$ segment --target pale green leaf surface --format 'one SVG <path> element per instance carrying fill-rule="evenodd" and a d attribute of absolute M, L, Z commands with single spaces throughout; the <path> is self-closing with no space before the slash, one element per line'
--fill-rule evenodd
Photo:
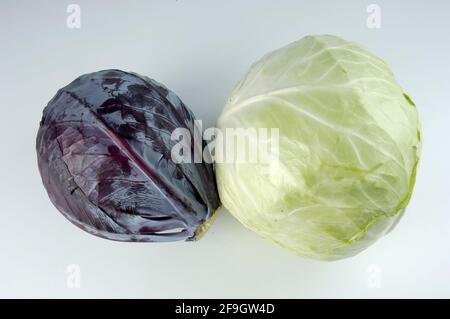
<path fill-rule="evenodd" d="M 417 110 L 411 99 L 403 92 L 386 63 L 361 47 L 338 37 L 325 35 L 307 37 L 266 55 L 253 65 L 233 91 L 217 123 L 221 129 L 232 127 L 280 128 L 279 160 L 269 164 L 239 163 L 216 165 L 219 192 L 223 205 L 246 226 L 274 242 L 294 252 L 311 258 L 331 260 L 351 256 L 361 251 L 387 232 L 394 225 L 408 203 L 414 184 L 416 167 L 419 159 L 421 141 Z"/>

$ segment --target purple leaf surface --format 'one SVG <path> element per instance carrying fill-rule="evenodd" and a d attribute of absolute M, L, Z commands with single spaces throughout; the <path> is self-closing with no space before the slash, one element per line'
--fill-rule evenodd
<path fill-rule="evenodd" d="M 212 164 L 202 163 L 174 163 L 171 159 L 171 150 L 176 141 L 171 140 L 171 133 L 176 128 L 187 128 L 194 137 L 194 115 L 175 94 L 156 81 L 139 75 L 118 70 L 105 70 L 81 76 L 65 87 L 60 89 L 44 110 L 37 137 L 38 164 L 43 182 L 51 200 L 61 213 L 73 223 L 91 234 L 114 240 L 125 241 L 166 241 L 195 239 L 201 226 L 213 215 L 219 204 Z M 191 143 L 191 154 L 195 146 Z"/>

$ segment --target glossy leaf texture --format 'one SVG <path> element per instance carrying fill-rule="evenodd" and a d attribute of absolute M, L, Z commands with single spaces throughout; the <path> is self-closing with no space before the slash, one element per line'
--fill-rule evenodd
<path fill-rule="evenodd" d="M 37 149 L 39 169 L 46 189 L 53 204 L 73 223 L 89 233 L 109 239 L 121 241 L 167 241 L 195 239 L 205 227 L 219 205 L 213 168 L 209 163 L 174 163 L 171 159 L 171 148 L 178 142 L 171 139 L 171 133 L 176 128 L 187 128 L 194 137 L 194 115 L 176 95 L 161 84 L 146 77 L 117 70 L 105 70 L 81 76 L 65 87 L 60 89 L 44 110 L 37 137 Z M 192 154 L 195 145 L 191 142 Z"/>

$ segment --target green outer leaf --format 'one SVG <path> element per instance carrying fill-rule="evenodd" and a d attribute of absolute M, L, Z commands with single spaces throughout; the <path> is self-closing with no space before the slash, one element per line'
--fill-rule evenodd
<path fill-rule="evenodd" d="M 397 83 L 390 69 L 383 61 L 357 45 L 334 36 L 324 35 L 307 37 L 266 55 L 253 65 L 234 90 L 217 123 L 220 129 L 241 127 L 245 128 L 278 127 L 280 131 L 280 146 L 279 161 L 271 164 L 252 163 L 216 164 L 217 181 L 221 200 L 225 207 L 246 226 L 279 245 L 299 254 L 316 259 L 332 260 L 347 257 L 360 252 L 386 233 L 397 223 L 410 199 L 414 185 L 421 146 L 419 121 L 415 105 Z"/>

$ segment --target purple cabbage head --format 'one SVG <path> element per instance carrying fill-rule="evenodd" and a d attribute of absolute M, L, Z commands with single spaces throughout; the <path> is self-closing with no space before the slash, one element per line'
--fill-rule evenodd
<path fill-rule="evenodd" d="M 37 137 L 37 151 L 39 168 L 44 185 L 52 202 L 63 215 L 73 223 L 89 233 L 109 239 L 121 241 L 156 241 L 194 240 L 202 233 L 219 204 L 212 164 L 202 163 L 174 163 L 171 159 L 171 150 L 176 141 L 171 140 L 171 133 L 176 128 L 187 128 L 194 137 L 194 115 L 176 95 L 161 84 L 146 77 L 117 70 L 105 70 L 81 76 L 65 87 L 60 89 L 44 110 Z"/>

